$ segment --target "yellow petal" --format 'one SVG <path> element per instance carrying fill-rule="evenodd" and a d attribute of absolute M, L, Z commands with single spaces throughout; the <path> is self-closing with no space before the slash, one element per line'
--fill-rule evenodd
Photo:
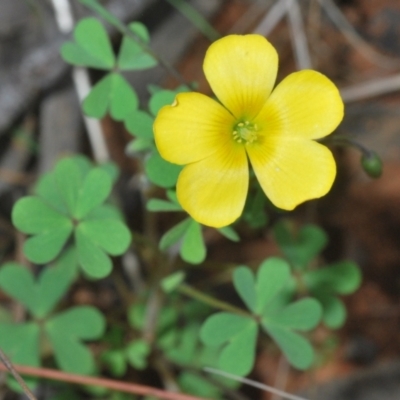
<path fill-rule="evenodd" d="M 243 146 L 239 146 L 231 142 L 231 145 L 222 149 L 210 157 L 195 163 L 187 165 L 180 174 L 177 184 L 177 193 L 178 199 L 183 208 L 197 221 L 205 225 L 215 227 L 222 227 L 230 224 L 236 220 L 241 214 L 243 210 L 247 194 L 249 178 L 248 163 L 245 151 Z"/>
<path fill-rule="evenodd" d="M 163 107 L 159 112 L 156 118 L 153 126 L 156 145 L 162 157 L 168 161 L 173 163 L 182 165 L 197 161 L 206 158 L 216 152 L 220 147 L 224 147 L 227 141 L 231 141 L 232 129 L 235 121 L 231 114 L 222 106 L 217 102 L 210 98 L 200 93 L 180 93 L 177 96 L 173 105 Z"/>
<path fill-rule="evenodd" d="M 336 165 L 331 151 L 326 147 L 316 142 L 310 140 L 292 139 L 286 140 L 271 138 L 260 145 L 246 146 L 252 166 L 264 192 L 274 205 L 285 210 L 291 210 L 304 201 L 324 196 L 330 189 L 336 176 Z"/>
<path fill-rule="evenodd" d="M 256 119 L 257 123 L 265 129 L 267 135 L 287 135 L 305 138 L 316 139 L 321 138 L 329 134 L 336 128 L 343 118 L 343 112 L 344 106 L 338 90 L 334 84 L 325 76 L 315 71 L 307 70 L 294 73 L 285 78 L 273 91 L 265 106 Z"/>
<path fill-rule="evenodd" d="M 245 118 L 249 120 L 257 115 L 270 95 L 276 79 L 278 63 L 278 57 L 275 49 L 265 38 L 259 35 L 230 35 L 214 42 L 209 48 L 206 54 L 203 67 L 206 77 L 212 89 L 217 97 L 236 118 Z"/>

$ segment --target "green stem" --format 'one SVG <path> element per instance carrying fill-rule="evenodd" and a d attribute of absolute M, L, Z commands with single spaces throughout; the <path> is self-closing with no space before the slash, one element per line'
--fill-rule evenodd
<path fill-rule="evenodd" d="M 254 319 L 253 315 L 241 309 L 223 301 L 218 300 L 201 292 L 186 284 L 181 284 L 177 287 L 177 291 L 188 296 L 192 298 L 200 301 L 211 306 L 222 310 L 246 317 Z"/>
<path fill-rule="evenodd" d="M 165 0 L 169 3 L 179 11 L 183 15 L 195 26 L 211 41 L 214 41 L 220 38 L 221 36 L 217 30 L 215 30 L 213 26 L 192 6 L 185 0 Z"/>
<path fill-rule="evenodd" d="M 320 141 L 323 142 L 321 143 L 328 144 L 338 145 L 340 146 L 356 148 L 357 149 L 366 156 L 368 156 L 373 152 L 367 148 L 360 143 L 348 137 L 341 135 L 333 135 L 335 136 L 328 137 Z"/>
<path fill-rule="evenodd" d="M 132 31 L 123 23 L 95 0 L 79 0 L 83 5 L 95 12 L 106 21 L 111 25 L 115 27 L 120 33 L 130 38 L 136 42 L 140 46 L 142 50 L 150 55 L 156 59 L 159 63 L 162 66 L 180 83 L 192 88 L 191 84 L 188 84 L 180 73 L 169 63 L 161 57 L 156 54 L 146 43 L 144 43 L 142 39 Z"/>

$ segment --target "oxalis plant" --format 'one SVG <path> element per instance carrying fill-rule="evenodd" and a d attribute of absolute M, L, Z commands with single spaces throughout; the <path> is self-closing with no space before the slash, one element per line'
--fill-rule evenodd
<path fill-rule="evenodd" d="M 126 148 L 127 154 L 138 161 L 143 179 L 147 184 L 142 196 L 146 199 L 144 214 L 169 213 L 170 228 L 159 233 L 158 243 L 149 232 L 130 232 L 112 189 L 118 177 L 118 167 L 112 163 L 97 165 L 82 155 L 73 155 L 59 160 L 52 171 L 40 177 L 28 195 L 18 200 L 13 207 L 12 221 L 16 229 L 26 235 L 23 250 L 28 263 L 6 262 L 0 268 L 0 289 L 12 300 L 20 303 L 26 312 L 23 321 L 15 322 L 5 308 L 0 315 L 0 347 L 13 364 L 37 367 L 42 366 L 85 376 L 106 374 L 122 380 L 132 371 L 156 371 L 165 381 L 165 369 L 179 390 L 199 396 L 218 399 L 234 393 L 238 384 L 230 380 L 204 374 L 202 367 L 210 367 L 239 376 L 250 375 L 260 350 L 275 356 L 277 349 L 295 369 L 306 370 L 315 366 L 320 347 L 315 350 L 313 331 L 322 325 L 331 330 L 339 328 L 346 322 L 346 308 L 341 297 L 353 293 L 360 286 L 361 276 L 358 265 L 348 260 L 325 264 L 323 254 L 329 238 L 322 228 L 312 224 L 299 225 L 289 212 L 302 203 L 325 196 L 330 190 L 336 175 L 336 165 L 328 140 L 343 118 L 343 104 L 336 86 L 324 75 L 310 70 L 293 73 L 276 85 L 278 55 L 271 43 L 260 35 L 227 36 L 213 42 L 206 53 L 203 70 L 216 98 L 193 91 L 194 84 L 182 84 L 171 91 L 149 84 L 150 101 L 141 107 L 135 90 L 124 77 L 124 72 L 148 69 L 164 62 L 150 50 L 150 36 L 145 26 L 137 21 L 125 27 L 95 1 L 81 1 L 123 33 L 122 42 L 116 55 L 101 20 L 93 17 L 78 21 L 71 39 L 61 47 L 62 58 L 70 64 L 103 71 L 103 75 L 81 104 L 86 116 L 100 119 L 108 114 L 123 124 L 133 138 Z M 264 260 L 249 260 L 247 265 L 209 263 L 204 235 L 212 230 L 241 246 L 240 232 L 269 232 L 276 242 L 280 252 Z M 92 305 L 72 305 L 69 295 L 77 284 L 110 285 L 117 294 L 119 311 L 101 310 Z M 126 284 L 123 255 L 134 252 L 140 262 L 141 285 Z M 382 167 L 374 152 L 362 148 L 361 165 L 370 176 L 378 177 Z M 123 399 L 124 396 L 91 387 L 86 395 Z M 38 386 L 38 381 L 31 377 L 27 382 L 32 389 Z M 343 137 L 335 142 L 333 135 L 331 143 L 351 143 Z M 12 378 L 9 385 L 15 390 L 21 390 Z M 69 396 L 80 396 L 74 389 L 69 389 Z"/>

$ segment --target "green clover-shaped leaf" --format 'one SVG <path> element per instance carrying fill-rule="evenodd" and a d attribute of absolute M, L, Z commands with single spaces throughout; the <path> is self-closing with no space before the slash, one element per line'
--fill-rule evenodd
<path fill-rule="evenodd" d="M 274 230 L 275 239 L 276 239 L 282 251 L 292 266 L 298 269 L 304 269 L 323 249 L 326 246 L 328 238 L 324 231 L 319 227 L 312 225 L 303 226 L 298 232 L 294 232 L 294 230 L 287 221 L 281 221 L 275 225 Z"/>
<path fill-rule="evenodd" d="M 200 334 L 201 340 L 208 346 L 224 346 L 220 354 L 218 364 L 220 368 L 227 372 L 238 375 L 245 375 L 249 373 L 254 365 L 256 340 L 257 340 L 258 325 L 256 321 L 250 318 L 240 316 L 229 313 L 222 312 L 213 315 L 206 320 L 201 329 Z"/>
<path fill-rule="evenodd" d="M 169 162 L 163 159 L 158 152 L 159 151 L 155 151 L 145 160 L 145 168 L 146 174 L 149 180 L 156 185 L 165 188 L 170 188 L 175 186 L 179 175 L 183 167 Z"/>
<path fill-rule="evenodd" d="M 14 207 L 12 216 L 15 226 L 22 231 L 33 236 L 28 239 L 24 246 L 24 252 L 31 261 L 38 263 L 46 263 L 57 257 L 69 238 L 74 234 L 78 262 L 86 273 L 92 277 L 99 278 L 106 276 L 111 270 L 112 264 L 108 255 L 119 255 L 126 251 L 130 243 L 130 232 L 122 221 L 122 215 L 113 207 L 104 203 L 111 191 L 113 180 L 116 176 L 115 166 L 109 165 L 94 168 L 87 160 L 81 157 L 71 157 L 60 161 L 52 173 L 46 175 L 36 188 L 37 197 L 29 197 L 19 200 Z"/>
<path fill-rule="evenodd" d="M 26 197 L 19 200 L 14 207 L 12 213 L 12 219 L 15 226 L 23 232 L 35 235 L 25 241 L 23 249 L 27 257 L 33 262 L 41 264 L 49 262 L 57 256 L 65 244 L 73 229 L 73 223 L 71 219 L 55 210 L 43 202 L 40 198 L 32 197 Z"/>
<path fill-rule="evenodd" d="M 76 257 L 73 250 L 67 251 L 55 266 L 47 267 L 43 270 L 36 280 L 31 271 L 25 267 L 16 263 L 7 263 L 0 268 L 0 286 L 4 292 L 22 303 L 32 314 L 35 318 L 43 318 L 47 316 L 66 292 L 74 279 L 76 268 L 73 267 L 76 262 Z"/>
<path fill-rule="evenodd" d="M 66 42 L 61 49 L 61 55 L 66 61 L 74 65 L 90 67 L 107 70 L 112 69 L 115 63 L 115 58 L 108 35 L 103 26 L 96 18 L 84 18 L 76 26 L 74 30 L 74 36 L 75 42 Z"/>
<path fill-rule="evenodd" d="M 198 264 L 205 260 L 206 254 L 206 249 L 202 233 L 201 225 L 196 221 L 191 218 L 187 218 L 166 232 L 161 239 L 160 244 L 160 249 L 164 250 L 181 240 L 180 253 L 182 259 L 191 264 Z"/>
<path fill-rule="evenodd" d="M 127 359 L 132 366 L 137 369 L 141 370 L 147 368 L 147 359 L 150 353 L 151 348 L 148 342 L 144 340 L 140 339 L 132 342 L 127 346 L 126 350 L 126 355 Z"/>
<path fill-rule="evenodd" d="M 46 322 L 45 329 L 53 348 L 55 357 L 58 364 L 64 371 L 80 374 L 89 374 L 94 372 L 95 366 L 92 354 L 89 349 L 80 342 L 86 340 L 94 340 L 99 338 L 103 335 L 105 328 L 105 321 L 103 316 L 96 308 L 89 306 L 77 306 L 57 315 Z"/>
<path fill-rule="evenodd" d="M 344 323 L 347 315 L 345 307 L 342 301 L 335 296 L 340 295 L 350 294 L 357 290 L 361 283 L 361 274 L 357 265 L 353 262 L 343 261 L 315 270 L 306 271 L 303 276 L 303 280 L 309 290 L 320 302 L 323 308 L 323 322 L 330 328 L 335 329 L 341 327 Z"/>
<path fill-rule="evenodd" d="M 132 112 L 136 110 L 138 106 L 138 98 L 135 91 L 122 75 L 113 72 L 108 74 L 98 82 L 84 100 L 82 106 L 86 115 L 96 118 L 103 118 L 109 108 L 111 116 L 116 120 L 122 121 Z"/>
<path fill-rule="evenodd" d="M 119 53 L 117 65 L 120 70 L 141 70 L 153 67 L 157 65 L 157 61 L 149 52 L 144 50 L 143 47 L 130 37 L 124 36 Z M 133 22 L 128 27 L 141 39 L 143 43 L 148 43 L 150 39 L 147 29 L 141 22 Z"/>

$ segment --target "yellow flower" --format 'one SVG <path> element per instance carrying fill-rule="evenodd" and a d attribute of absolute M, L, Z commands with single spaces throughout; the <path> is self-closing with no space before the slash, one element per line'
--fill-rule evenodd
<path fill-rule="evenodd" d="M 212 43 L 206 54 L 203 67 L 206 78 L 220 103 L 202 94 L 193 92 L 178 94 L 174 103 L 161 109 L 154 123 L 155 141 L 161 156 L 169 162 L 185 166 L 179 176 L 177 184 L 177 197 L 183 208 L 197 221 L 207 226 L 222 227 L 234 222 L 242 214 L 248 190 L 249 180 L 248 159 L 263 190 L 273 204 L 282 209 L 291 210 L 304 201 L 321 197 L 331 189 L 336 173 L 336 165 L 332 154 L 328 148 L 315 141 L 331 133 L 343 119 L 343 103 L 336 87 L 328 78 L 318 72 L 307 70 L 293 73 L 287 77 L 272 91 L 276 78 L 278 63 L 278 57 L 274 48 L 264 37 L 257 35 L 230 35 Z"/>

